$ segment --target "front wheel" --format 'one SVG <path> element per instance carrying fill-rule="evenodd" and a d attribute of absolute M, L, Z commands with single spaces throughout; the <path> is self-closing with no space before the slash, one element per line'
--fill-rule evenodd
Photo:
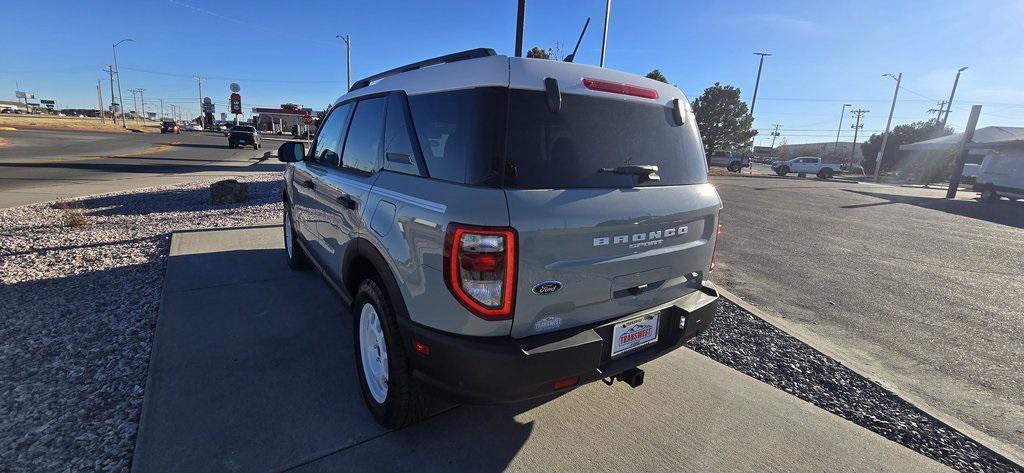
<path fill-rule="evenodd" d="M 786 166 L 782 166 L 778 168 L 775 171 L 778 176 L 784 176 L 789 173 L 790 169 Z"/>
<path fill-rule="evenodd" d="M 379 280 L 373 278 L 362 281 L 353 304 L 356 370 L 366 404 L 376 420 L 385 427 L 395 429 L 409 425 L 425 417 L 428 412 L 429 399 L 412 377 L 408 353 L 402 347 L 396 316 Z"/>
<path fill-rule="evenodd" d="M 294 228 L 287 202 L 284 202 L 285 209 L 283 213 L 283 231 L 285 248 L 288 265 L 290 268 L 298 270 L 308 267 L 309 262 L 305 253 L 302 249 L 297 247 L 297 234 Z"/>
<path fill-rule="evenodd" d="M 738 164 L 736 163 L 732 163 L 727 166 L 727 170 L 731 172 L 739 172 L 741 168 L 742 167 Z"/>

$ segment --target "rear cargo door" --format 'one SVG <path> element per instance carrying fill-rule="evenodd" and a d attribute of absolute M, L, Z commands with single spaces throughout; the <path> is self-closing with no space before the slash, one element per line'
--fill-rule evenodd
<path fill-rule="evenodd" d="M 657 99 L 585 90 L 577 86 L 578 77 L 602 72 L 587 69 L 572 78 L 560 79 L 561 107 L 554 112 L 542 90 L 510 90 L 506 191 L 511 226 L 519 233 L 519 253 L 513 337 L 521 337 L 610 320 L 674 300 L 696 289 L 709 270 L 721 201 L 707 180 L 706 163 L 695 125 L 688 118 L 681 126 L 673 117 L 674 97 L 669 89 L 629 75 L 635 85 L 656 89 Z"/>

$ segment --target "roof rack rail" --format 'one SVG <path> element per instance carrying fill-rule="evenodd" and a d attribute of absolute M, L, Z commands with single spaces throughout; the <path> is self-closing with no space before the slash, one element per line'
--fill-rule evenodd
<path fill-rule="evenodd" d="M 406 65 L 373 75 L 357 81 L 350 87 L 349 91 L 355 90 L 369 86 L 373 82 L 386 77 L 418 69 L 429 66 L 455 62 L 465 60 L 491 56 L 495 56 L 496 52 L 490 48 L 476 48 L 433 58 Z"/>

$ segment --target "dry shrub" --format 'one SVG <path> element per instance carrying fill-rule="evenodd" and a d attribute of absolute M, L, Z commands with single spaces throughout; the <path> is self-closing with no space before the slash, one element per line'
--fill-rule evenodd
<path fill-rule="evenodd" d="M 89 224 L 89 219 L 84 213 L 86 209 L 84 206 L 79 203 L 73 202 L 62 202 L 57 204 L 57 208 L 61 211 L 63 225 L 70 228 L 75 228 L 84 226 Z"/>

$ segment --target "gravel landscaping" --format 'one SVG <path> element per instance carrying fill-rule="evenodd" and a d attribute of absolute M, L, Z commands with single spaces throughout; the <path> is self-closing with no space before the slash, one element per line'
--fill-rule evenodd
<path fill-rule="evenodd" d="M 83 198 L 65 202 L 33 205 L 0 210 L 0 362 L 0 471 L 128 471 L 136 436 L 171 231 L 186 229 L 251 225 L 280 218 L 281 173 L 267 173 L 238 178 L 249 185 L 248 203 L 210 206 L 208 185 L 214 180 Z"/>
<path fill-rule="evenodd" d="M 865 378 L 732 303 L 724 300 L 722 307 L 710 330 L 693 341 L 690 348 L 721 363 L 811 403 L 959 471 L 1019 472 L 1023 469 L 911 405 L 874 382 Z"/>

